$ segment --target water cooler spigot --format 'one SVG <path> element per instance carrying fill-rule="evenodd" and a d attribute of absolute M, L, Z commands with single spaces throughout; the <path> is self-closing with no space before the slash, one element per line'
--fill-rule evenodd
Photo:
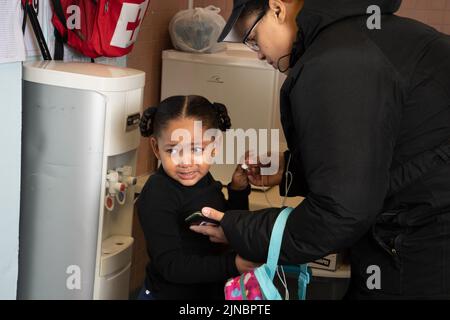
<path fill-rule="evenodd" d="M 115 202 L 114 197 L 113 197 L 109 194 L 105 196 L 105 203 L 104 201 L 105 206 L 108 211 L 113 211 L 115 206 Z"/>
<path fill-rule="evenodd" d="M 124 183 L 129 187 L 129 186 L 133 186 L 137 184 L 137 178 L 132 176 L 133 168 L 130 166 L 125 166 L 116 170 L 120 173 L 119 181 L 123 182 Z"/>
<path fill-rule="evenodd" d="M 129 186 L 135 186 L 137 183 L 137 179 L 138 178 L 134 177 L 128 176 L 130 177 L 126 177 L 123 182 L 127 184 Z"/>
<path fill-rule="evenodd" d="M 108 173 L 106 186 L 108 189 L 110 195 L 115 195 L 120 192 L 125 192 L 128 186 L 124 183 L 119 181 L 121 180 L 118 171 L 110 170 Z"/>
<path fill-rule="evenodd" d="M 130 166 L 123 166 L 123 167 L 116 170 L 124 176 L 131 176 L 132 174 L 132 167 Z"/>
<path fill-rule="evenodd" d="M 137 178 L 132 176 L 133 168 L 130 166 L 126 166 L 113 170 L 108 171 L 107 179 L 106 188 L 108 188 L 108 194 L 105 200 L 105 205 L 110 212 L 114 209 L 114 205 L 108 206 L 112 202 L 117 201 L 120 205 L 124 205 L 126 202 L 126 193 L 129 186 L 137 185 Z"/>
<path fill-rule="evenodd" d="M 126 194 L 127 185 L 125 183 L 119 182 L 120 179 L 119 172 L 113 170 L 109 170 L 107 176 L 106 187 L 108 191 L 105 197 L 105 206 L 108 211 L 113 211 L 115 206 L 115 200 L 117 200 L 119 204 L 124 205 L 126 198 L 125 194 Z"/>
<path fill-rule="evenodd" d="M 125 192 L 127 188 L 127 185 L 123 183 L 119 182 L 115 183 L 109 188 L 111 194 L 116 194 L 121 192 Z"/>
<path fill-rule="evenodd" d="M 126 192 L 118 192 L 116 195 L 116 199 L 117 201 L 120 205 L 124 205 L 126 201 Z"/>

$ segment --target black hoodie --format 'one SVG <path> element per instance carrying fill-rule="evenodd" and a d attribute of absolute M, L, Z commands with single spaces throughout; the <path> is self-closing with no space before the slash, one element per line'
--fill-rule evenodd
<path fill-rule="evenodd" d="M 436 212 L 450 212 L 450 154 L 442 153 L 442 157 L 431 156 L 434 165 L 421 167 L 409 162 L 444 144 L 450 137 L 450 38 L 419 22 L 393 15 L 402 2 L 398 0 L 306 0 L 297 20 L 299 32 L 292 54 L 290 73 L 281 91 L 281 119 L 292 159 L 290 170 L 295 178 L 289 195 L 301 195 L 307 197 L 293 212 L 288 221 L 283 240 L 280 262 L 290 264 L 306 263 L 334 252 L 353 247 L 372 230 L 377 219 L 383 211 L 405 208 L 402 218 L 405 225 L 414 225 L 424 221 L 433 222 Z M 280 209 L 273 208 L 259 211 L 256 215 L 241 211 L 227 211 L 221 224 L 231 245 L 246 259 L 265 262 L 272 227 Z M 378 5 L 382 11 L 381 30 L 368 30 L 366 9 L 372 5 Z M 357 278 L 366 271 L 366 266 L 356 250 L 353 254 L 352 277 Z M 419 206 L 421 214 L 408 214 Z M 450 275 L 438 274 L 439 279 L 450 279 Z M 414 168 L 421 174 L 415 174 L 404 168 Z M 445 236 L 450 238 L 450 226 Z M 442 290 L 450 296 L 449 289 Z M 390 189 L 396 184 L 395 193 Z M 407 290 L 400 294 L 410 294 Z"/>
<path fill-rule="evenodd" d="M 303 8 L 297 18 L 297 23 L 299 30 L 297 40 L 292 53 L 291 63 L 295 64 L 305 49 L 311 45 L 319 33 L 330 25 L 340 20 L 362 15 L 366 13 L 369 6 L 376 5 L 379 7 L 382 14 L 391 14 L 396 12 L 399 8 L 401 4 L 401 0 L 380 0 L 376 1 L 368 0 L 332 1 L 326 0 L 306 0 Z"/>

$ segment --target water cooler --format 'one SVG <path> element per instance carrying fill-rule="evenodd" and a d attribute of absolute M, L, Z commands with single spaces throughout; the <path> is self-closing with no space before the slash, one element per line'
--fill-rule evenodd
<path fill-rule="evenodd" d="M 145 74 L 137 70 L 87 63 L 65 63 L 55 61 L 26 63 L 23 72 L 23 144 L 18 294 L 18 299 L 128 299 L 129 281 L 133 240 L 132 231 L 133 203 L 137 150 L 140 139 L 138 124 L 142 105 Z"/>

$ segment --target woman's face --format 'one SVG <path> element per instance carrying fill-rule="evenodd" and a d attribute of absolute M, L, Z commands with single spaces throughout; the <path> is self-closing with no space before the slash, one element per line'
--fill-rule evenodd
<path fill-rule="evenodd" d="M 153 150 L 157 158 L 160 160 L 166 174 L 184 186 L 193 186 L 209 172 L 211 161 L 215 151 L 214 147 L 214 140 L 206 139 L 203 136 L 205 128 L 201 127 L 201 123 L 191 118 L 172 119 L 158 137 L 152 137 L 151 142 Z"/>
<path fill-rule="evenodd" d="M 259 59 L 265 60 L 276 69 L 287 70 L 289 66 L 289 56 L 292 50 L 293 44 L 296 38 L 298 28 L 296 22 L 296 18 L 298 14 L 303 6 L 303 1 L 269 0 L 270 8 L 255 26 L 255 23 L 258 17 L 258 13 L 255 13 L 239 22 L 239 28 L 243 30 L 249 30 L 254 26 L 247 39 L 252 42 L 256 42 L 259 48 L 258 55 Z"/>

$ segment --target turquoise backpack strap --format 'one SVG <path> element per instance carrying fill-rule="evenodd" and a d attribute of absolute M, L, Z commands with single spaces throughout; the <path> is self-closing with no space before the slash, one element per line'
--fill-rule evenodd
<path fill-rule="evenodd" d="M 258 281 L 265 299 L 270 300 L 281 300 L 282 298 L 273 283 L 278 264 L 282 241 L 287 220 L 293 209 L 288 207 L 283 210 L 279 214 L 272 230 L 268 252 L 268 256 L 266 264 L 256 269 L 255 270 L 255 275 Z M 307 264 L 296 266 L 288 266 L 289 269 L 295 270 L 295 273 L 299 273 L 298 282 L 298 300 L 306 300 L 306 290 L 310 280 L 310 275 Z"/>
<path fill-rule="evenodd" d="M 307 287 L 310 282 L 310 273 L 309 273 L 307 264 L 303 264 L 301 265 L 300 266 L 300 270 L 298 280 L 298 299 L 301 300 L 306 300 L 306 295 Z"/>
<path fill-rule="evenodd" d="M 307 287 L 310 282 L 311 278 L 311 271 L 307 264 L 302 264 L 300 265 L 283 265 L 283 268 L 285 272 L 290 274 L 293 275 L 298 275 L 298 300 L 306 300 L 306 297 Z"/>
<path fill-rule="evenodd" d="M 271 280 L 273 280 L 278 266 L 279 256 L 281 248 L 282 240 L 286 223 L 288 218 L 290 214 L 293 210 L 293 208 L 287 207 L 279 214 L 277 219 L 275 223 L 271 234 L 267 263 L 266 263 L 268 274 Z"/>

